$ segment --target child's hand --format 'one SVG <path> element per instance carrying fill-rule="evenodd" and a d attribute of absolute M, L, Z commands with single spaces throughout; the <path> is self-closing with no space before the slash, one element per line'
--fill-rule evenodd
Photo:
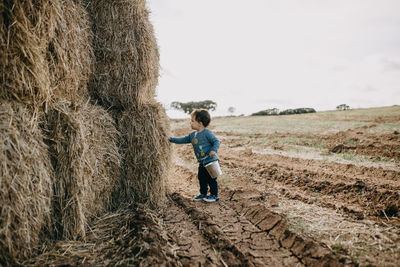
<path fill-rule="evenodd" d="M 215 156 L 216 153 L 214 151 L 210 151 L 209 156 L 211 157 Z"/>

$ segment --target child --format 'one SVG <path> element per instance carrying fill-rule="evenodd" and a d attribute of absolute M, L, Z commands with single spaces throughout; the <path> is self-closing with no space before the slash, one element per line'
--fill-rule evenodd
<path fill-rule="evenodd" d="M 195 131 L 184 137 L 176 138 L 172 137 L 168 138 L 170 142 L 178 144 L 192 143 L 194 152 L 199 163 L 198 176 L 200 187 L 200 194 L 193 199 L 196 201 L 204 200 L 207 202 L 214 202 L 218 201 L 218 185 L 217 178 L 212 179 L 204 166 L 209 163 L 218 160 L 217 152 L 221 143 L 212 132 L 206 128 L 209 124 L 211 120 L 209 112 L 203 109 L 196 109 L 191 114 L 191 128 Z M 210 195 L 207 197 L 208 185 L 210 188 Z"/>

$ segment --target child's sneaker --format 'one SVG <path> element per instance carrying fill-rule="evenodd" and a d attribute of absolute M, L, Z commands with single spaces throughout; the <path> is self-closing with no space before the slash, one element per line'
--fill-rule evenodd
<path fill-rule="evenodd" d="M 219 200 L 218 196 L 214 195 L 210 195 L 206 197 L 205 196 L 204 201 L 209 202 L 215 202 Z"/>
<path fill-rule="evenodd" d="M 207 196 L 203 194 L 201 194 L 197 196 L 194 198 L 194 201 L 201 201 L 201 200 L 206 198 Z"/>

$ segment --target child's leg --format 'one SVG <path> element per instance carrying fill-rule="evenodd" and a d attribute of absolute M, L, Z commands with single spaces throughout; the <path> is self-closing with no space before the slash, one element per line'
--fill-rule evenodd
<path fill-rule="evenodd" d="M 198 173 L 198 177 L 200 186 L 200 194 L 207 195 L 208 189 L 208 183 L 209 175 L 207 171 L 204 166 L 199 165 Z"/>
<path fill-rule="evenodd" d="M 213 179 L 208 172 L 205 167 L 203 167 L 204 171 L 204 174 L 206 183 L 206 187 L 208 190 L 208 184 L 210 187 L 210 194 L 213 195 L 218 196 L 218 185 L 217 178 Z"/>
<path fill-rule="evenodd" d="M 210 187 L 210 191 L 211 195 L 218 196 L 218 183 L 217 178 L 214 179 L 209 176 L 208 183 Z"/>

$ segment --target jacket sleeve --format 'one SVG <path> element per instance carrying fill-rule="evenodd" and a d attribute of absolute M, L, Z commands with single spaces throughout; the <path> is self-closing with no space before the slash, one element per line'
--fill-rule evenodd
<path fill-rule="evenodd" d="M 220 142 L 216 136 L 210 131 L 207 132 L 207 137 L 210 142 L 212 145 L 211 149 L 209 150 L 212 151 L 217 152 L 220 146 Z"/>
<path fill-rule="evenodd" d="M 180 144 L 182 144 L 191 143 L 191 139 L 190 134 L 189 135 L 182 137 L 177 137 L 179 138 L 173 137 L 169 137 L 169 141 L 173 143 Z"/>

